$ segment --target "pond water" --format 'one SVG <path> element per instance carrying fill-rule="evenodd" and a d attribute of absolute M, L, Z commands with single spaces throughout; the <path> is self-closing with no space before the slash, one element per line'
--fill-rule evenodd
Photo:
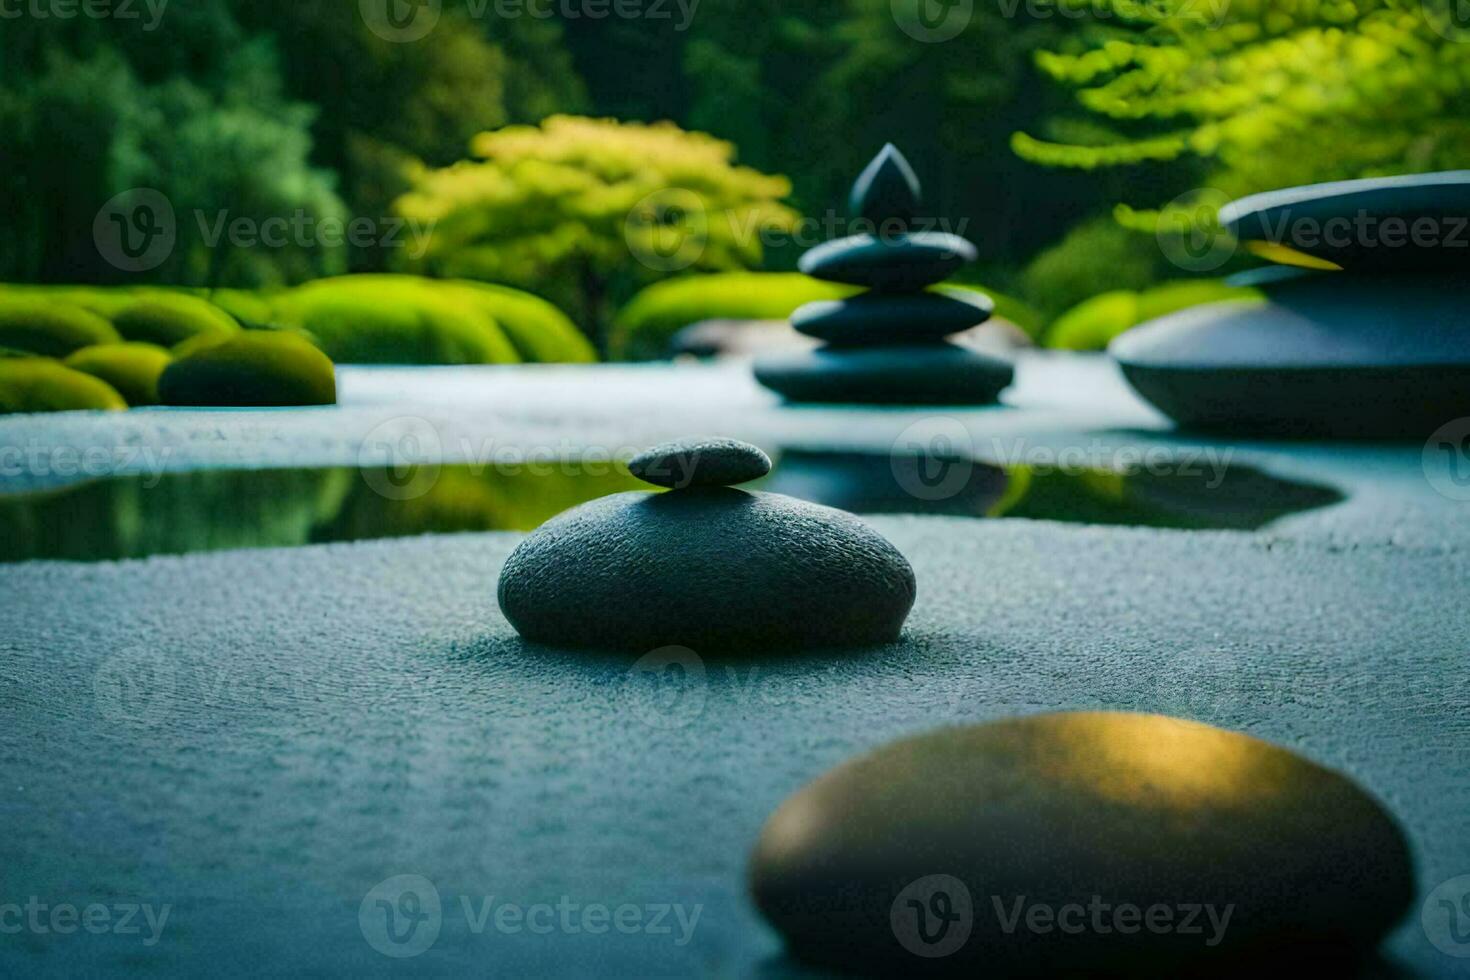
<path fill-rule="evenodd" d="M 399 468 L 327 468 L 199 471 L 100 479 L 40 492 L 0 495 L 0 562 L 41 558 L 99 560 L 246 547 L 278 546 L 447 532 L 532 529 L 564 509 L 605 494 L 648 487 L 616 464 L 567 461 L 518 465 L 436 465 Z M 898 513 L 951 515 L 981 519 L 1024 517 L 1086 523 L 1198 529 L 1257 529 L 1287 514 L 1336 503 L 1343 496 L 1331 487 L 1285 480 L 1237 463 L 1219 471 L 1179 463 L 1126 471 L 997 466 L 961 457 L 910 456 L 790 449 L 774 454 L 773 473 L 747 488 L 780 492 L 861 514 Z"/>

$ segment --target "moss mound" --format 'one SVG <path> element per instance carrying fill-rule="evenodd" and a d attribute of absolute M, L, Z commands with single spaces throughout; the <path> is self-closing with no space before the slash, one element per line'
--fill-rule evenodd
<path fill-rule="evenodd" d="M 546 300 L 524 291 L 500 285 L 453 279 L 436 286 L 464 298 L 497 322 L 524 361 L 543 363 L 589 363 L 597 359 L 595 350 L 589 340 L 561 310 Z"/>
<path fill-rule="evenodd" d="M 336 400 L 335 375 L 332 360 L 303 338 L 284 332 L 246 331 L 221 342 L 196 350 L 173 362 L 163 373 L 158 382 L 159 399 L 162 404 L 180 406 L 278 406 L 334 404 Z"/>
<path fill-rule="evenodd" d="M 609 351 L 613 357 L 638 360 L 666 356 L 669 340 L 679 329 L 702 320 L 716 318 L 743 319 L 785 319 L 798 307 L 808 302 L 841 298 L 857 292 L 855 288 L 822 282 L 798 273 L 735 272 L 687 276 L 658 283 L 641 290 L 616 315 L 609 340 Z"/>
<path fill-rule="evenodd" d="M 230 315 L 205 300 L 185 295 L 156 294 L 137 301 L 116 312 L 112 317 L 113 325 L 124 339 L 171 347 L 195 336 L 208 333 L 231 334 L 239 331 L 239 325 Z"/>
<path fill-rule="evenodd" d="M 79 306 L 40 298 L 7 294 L 0 294 L 0 347 L 51 357 L 64 357 L 83 347 L 117 342 L 121 339 L 115 329 L 102 317 Z"/>
<path fill-rule="evenodd" d="M 64 363 L 68 367 L 105 381 L 119 392 L 130 406 L 158 404 L 157 387 L 158 379 L 173 359 L 168 351 L 156 345 L 139 342 L 123 343 L 98 345 L 80 349 L 67 357 Z"/>
<path fill-rule="evenodd" d="M 69 367 L 49 358 L 25 357 L 0 359 L 0 414 L 81 410 L 125 410 L 128 406 L 122 395 L 105 381 Z"/>
<path fill-rule="evenodd" d="M 433 282 L 413 277 L 379 276 L 347 276 L 315 281 L 279 295 L 274 306 L 283 322 L 303 329 L 319 340 L 322 349 L 337 363 L 440 364 L 520 363 L 520 355 L 497 322 L 448 292 L 435 289 Z"/>

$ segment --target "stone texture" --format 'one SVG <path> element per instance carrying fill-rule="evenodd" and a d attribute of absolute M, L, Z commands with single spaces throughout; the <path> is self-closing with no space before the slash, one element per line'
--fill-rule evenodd
<path fill-rule="evenodd" d="M 889 142 L 869 163 L 854 182 L 849 196 L 849 213 L 855 217 L 873 223 L 877 232 L 890 223 L 905 225 L 917 216 L 921 193 L 919 181 L 908 161 L 894 145 Z"/>
<path fill-rule="evenodd" d="M 935 340 L 961 332 L 985 321 L 994 310 L 993 301 L 979 292 L 965 295 L 927 292 L 913 295 L 876 293 L 866 293 L 850 299 L 807 303 L 792 313 L 791 323 L 800 333 L 842 346 Z"/>
<path fill-rule="evenodd" d="M 1031 716 L 936 732 L 892 743 L 826 773 L 788 799 L 767 822 L 751 860 L 751 889 L 756 904 L 798 955 L 820 965 L 897 974 L 913 971 L 1014 976 L 1141 976 L 1218 975 L 1312 961 L 1348 959 L 1373 947 L 1407 910 L 1415 888 L 1406 842 L 1390 815 L 1349 780 L 1281 748 L 1233 732 L 1159 715 L 1080 712 Z M 1125 933 L 1111 917 L 1097 927 L 1089 906 L 1165 907 L 1179 924 L 1186 906 L 1197 906 L 1199 933 L 1142 927 Z M 942 902 L 915 893 L 913 883 L 941 874 Z M 1034 905 L 1051 910 L 1050 928 L 1028 926 Z M 1087 910 L 1067 917 L 1059 911 L 1069 905 Z"/>
<path fill-rule="evenodd" d="M 501 572 L 497 598 L 506 617 L 527 640 L 644 653 L 675 643 L 700 652 L 761 652 L 879 644 L 894 641 L 915 598 L 915 581 L 909 563 L 890 543 L 853 515 L 779 495 L 715 487 L 672 491 L 666 494 L 624 493 L 601 498 L 566 511 L 531 534 L 509 558 Z"/>
<path fill-rule="evenodd" d="M 976 258 L 975 247 L 959 236 L 940 232 L 915 232 L 907 235 L 878 237 L 870 234 L 854 235 L 820 244 L 804 253 L 798 263 L 800 271 L 815 278 L 893 292 L 912 292 L 942 281 Z"/>
<path fill-rule="evenodd" d="M 815 350 L 768 355 L 755 364 L 756 380 L 792 401 L 811 402 L 931 405 L 946 404 L 982 404 L 993 402 L 1013 378 L 1013 369 L 1009 362 L 962 346 L 940 343 L 844 348 L 823 347 Z"/>
<path fill-rule="evenodd" d="M 667 488 L 730 486 L 758 479 L 771 471 L 771 459 L 757 447 L 739 440 L 724 438 L 685 438 L 659 444 L 636 455 L 628 463 L 629 472 L 648 483 Z"/>

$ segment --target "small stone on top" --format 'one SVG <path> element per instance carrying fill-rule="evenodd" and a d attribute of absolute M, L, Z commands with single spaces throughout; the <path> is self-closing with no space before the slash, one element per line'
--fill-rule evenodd
<path fill-rule="evenodd" d="M 770 472 L 771 462 L 768 456 L 755 445 L 729 438 L 685 438 L 662 443 L 637 454 L 627 464 L 631 474 L 647 482 L 671 489 L 695 487 L 730 486 L 763 477 Z"/>
<path fill-rule="evenodd" d="M 903 154 L 889 142 L 869 163 L 854 182 L 849 199 L 849 211 L 854 218 L 862 218 L 880 226 L 885 222 L 910 222 L 916 215 L 920 201 L 920 186 L 917 176 Z"/>

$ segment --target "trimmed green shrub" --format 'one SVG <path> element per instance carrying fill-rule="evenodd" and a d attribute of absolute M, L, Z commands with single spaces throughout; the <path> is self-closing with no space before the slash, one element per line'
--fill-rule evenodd
<path fill-rule="evenodd" d="M 115 343 L 121 339 L 115 329 L 102 317 L 79 306 L 40 298 L 5 294 L 0 296 L 0 346 L 50 357 L 63 357 L 80 348 L 96 344 Z"/>
<path fill-rule="evenodd" d="M 315 281 L 278 295 L 274 305 L 280 321 L 307 330 L 333 360 L 340 363 L 441 364 L 515 363 L 522 358 L 498 323 L 480 310 L 457 301 L 451 293 L 434 289 L 433 281 L 404 276 L 344 276 Z"/>
<path fill-rule="evenodd" d="M 502 285 L 451 279 L 435 286 L 440 289 L 462 288 L 466 299 L 474 304 L 497 322 L 524 361 L 543 363 L 587 363 L 597 360 L 593 345 L 568 317 L 552 303 L 525 291 Z"/>
<path fill-rule="evenodd" d="M 209 302 L 189 295 L 160 292 L 138 300 L 115 312 L 111 318 L 114 326 L 125 339 L 170 347 L 202 333 L 233 333 L 239 331 L 239 325 L 231 316 Z"/>
<path fill-rule="evenodd" d="M 92 346 L 80 349 L 66 358 L 65 366 L 105 381 L 118 391 L 130 406 L 157 404 L 157 383 L 160 376 L 173 359 L 167 350 L 156 345 L 139 342 L 127 342 Z"/>
<path fill-rule="evenodd" d="M 0 358 L 0 414 L 78 410 L 125 410 L 128 406 L 122 395 L 104 381 L 85 373 L 72 369 L 53 359 L 38 357 Z"/>
<path fill-rule="evenodd" d="M 278 331 L 244 331 L 222 342 L 201 348 L 174 362 L 163 373 L 158 382 L 159 401 L 168 405 L 217 406 L 276 406 L 334 404 L 336 400 L 335 375 L 332 362 L 321 351 L 301 337 Z"/>
<path fill-rule="evenodd" d="M 616 316 L 609 341 L 611 356 L 631 360 L 650 359 L 666 356 L 669 340 L 679 329 L 699 321 L 712 318 L 781 320 L 787 318 L 797 307 L 812 301 L 838 299 L 858 292 L 855 288 L 816 280 L 799 273 L 732 272 L 681 277 L 652 285 L 637 293 Z"/>
<path fill-rule="evenodd" d="M 1219 280 L 1187 280 L 1163 284 L 1140 292 L 1118 290 L 1102 293 L 1078 304 L 1055 320 L 1046 334 L 1046 345 L 1055 348 L 1078 350 L 1104 350 L 1113 338 L 1139 324 L 1181 309 L 1218 301 L 1257 298 L 1260 294 L 1253 289 L 1230 286 Z"/>

